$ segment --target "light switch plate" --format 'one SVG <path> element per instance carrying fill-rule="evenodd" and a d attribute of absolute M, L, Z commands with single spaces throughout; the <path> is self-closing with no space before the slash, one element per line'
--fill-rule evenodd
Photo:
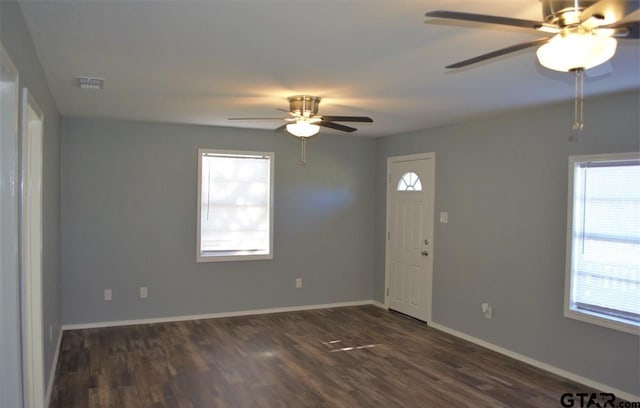
<path fill-rule="evenodd" d="M 448 223 L 448 212 L 441 212 L 440 215 L 440 222 L 443 223 Z"/>

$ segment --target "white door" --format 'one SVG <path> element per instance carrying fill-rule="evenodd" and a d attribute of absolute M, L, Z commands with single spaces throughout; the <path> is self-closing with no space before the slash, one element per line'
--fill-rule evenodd
<path fill-rule="evenodd" d="M 386 301 L 389 308 L 427 322 L 431 321 L 431 312 L 433 253 L 433 222 L 435 153 L 388 158 L 387 214 L 386 277 L 387 288 Z"/>

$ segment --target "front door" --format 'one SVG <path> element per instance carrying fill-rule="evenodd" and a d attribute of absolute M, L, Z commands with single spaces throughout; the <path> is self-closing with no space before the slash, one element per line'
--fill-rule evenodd
<path fill-rule="evenodd" d="M 386 275 L 387 289 L 386 300 L 389 308 L 427 322 L 431 321 L 431 311 L 433 255 L 433 222 L 435 153 L 388 158 L 387 221 L 387 250 Z"/>

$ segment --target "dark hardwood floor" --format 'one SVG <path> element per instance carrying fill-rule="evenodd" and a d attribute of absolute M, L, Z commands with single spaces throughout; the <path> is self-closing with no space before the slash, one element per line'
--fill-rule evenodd
<path fill-rule="evenodd" d="M 560 407 L 561 394 L 596 391 L 438 331 L 410 318 L 372 306 L 363 306 L 263 315 L 70 331 L 64 333 L 52 398 L 51 407 L 382 407 Z"/>

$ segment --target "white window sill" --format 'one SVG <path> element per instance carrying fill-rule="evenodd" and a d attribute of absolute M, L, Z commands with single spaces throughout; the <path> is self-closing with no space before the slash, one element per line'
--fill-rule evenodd
<path fill-rule="evenodd" d="M 635 335 L 640 337 L 640 324 L 637 324 L 608 316 L 606 317 L 600 314 L 581 310 L 566 309 L 564 312 L 565 317 L 616 330 Z"/>
<path fill-rule="evenodd" d="M 204 252 L 197 255 L 196 262 L 215 262 L 238 261 L 267 260 L 273 259 L 273 255 L 271 253 L 259 251 L 213 251 L 211 252 Z"/>

